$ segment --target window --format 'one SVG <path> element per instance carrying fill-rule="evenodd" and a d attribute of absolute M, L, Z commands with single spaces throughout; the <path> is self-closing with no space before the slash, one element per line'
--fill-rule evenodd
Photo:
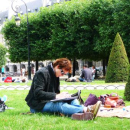
<path fill-rule="evenodd" d="M 38 8 L 37 9 L 36 7 L 35 12 L 38 12 Z"/>

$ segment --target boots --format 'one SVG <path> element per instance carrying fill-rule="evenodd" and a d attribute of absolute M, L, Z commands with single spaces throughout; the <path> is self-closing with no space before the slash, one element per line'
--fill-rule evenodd
<path fill-rule="evenodd" d="M 95 118 L 97 115 L 99 109 L 101 105 L 101 101 L 99 101 L 94 105 L 92 105 L 87 107 L 87 111 L 83 113 L 76 113 L 71 116 L 72 119 L 77 120 L 90 120 L 95 119 Z"/>

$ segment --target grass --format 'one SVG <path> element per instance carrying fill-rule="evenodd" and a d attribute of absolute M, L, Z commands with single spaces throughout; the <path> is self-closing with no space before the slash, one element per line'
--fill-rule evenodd
<path fill-rule="evenodd" d="M 117 84 L 124 85 L 126 84 L 126 82 L 114 83 L 105 83 L 105 80 L 95 80 L 92 82 L 65 82 L 64 80 L 60 80 L 60 84 L 63 85 L 113 85 Z M 32 81 L 30 80 L 26 83 L 17 83 L 11 82 L 13 83 L 8 83 L 0 82 L 0 86 L 3 85 L 9 86 L 13 85 L 14 86 L 18 85 L 22 86 L 26 85 L 31 86 Z"/>
<path fill-rule="evenodd" d="M 28 92 L 28 90 L 1 90 L 0 92 L 0 96 L 7 95 L 8 99 L 6 103 L 6 104 L 8 107 L 12 107 L 15 109 L 9 109 L 4 112 L 0 113 L 0 130 L 126 130 L 130 129 L 130 119 L 123 118 L 121 119 L 116 117 L 108 118 L 97 117 L 93 122 L 93 120 L 89 121 L 79 121 L 71 120 L 71 118 L 69 117 L 61 117 L 57 115 L 44 113 L 45 114 L 40 113 L 29 115 L 21 115 L 21 113 L 30 111 L 29 110 L 29 107 L 26 105 L 25 98 Z M 118 93 L 119 95 L 123 97 L 124 91 L 125 90 L 82 90 L 82 93 L 81 95 L 85 101 L 86 99 L 90 93 L 97 94 L 95 95 L 100 96 L 102 94 L 108 94 L 114 92 Z M 78 90 L 70 90 L 67 92 L 72 93 L 73 93 L 77 91 Z M 126 101 L 125 100 L 126 106 L 130 105 L 130 102 Z"/>
<path fill-rule="evenodd" d="M 110 85 L 114 84 L 112 85 L 117 84 L 121 84 L 119 85 L 127 84 L 125 82 L 115 83 L 105 83 L 105 80 L 95 80 L 92 82 L 66 82 L 62 80 L 60 81 L 61 85 Z"/>

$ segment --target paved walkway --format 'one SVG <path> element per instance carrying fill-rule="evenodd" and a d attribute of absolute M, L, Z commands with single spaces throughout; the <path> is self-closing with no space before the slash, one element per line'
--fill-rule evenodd
<path fill-rule="evenodd" d="M 126 85 L 61 85 L 61 90 L 84 90 L 82 89 L 95 90 L 95 89 L 99 90 L 97 89 L 102 90 L 106 89 L 109 90 L 116 90 L 114 89 L 119 90 L 124 90 L 125 86 Z M 26 85 L 22 86 L 21 85 L 11 86 L 13 85 L 8 86 L 2 85 L 1 87 L 0 85 L 0 90 L 5 90 L 3 89 L 8 90 L 29 90 L 30 88 L 31 87 Z"/>

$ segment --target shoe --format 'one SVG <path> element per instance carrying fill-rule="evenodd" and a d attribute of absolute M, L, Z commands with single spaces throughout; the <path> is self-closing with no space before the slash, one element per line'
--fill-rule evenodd
<path fill-rule="evenodd" d="M 78 102 L 79 100 L 80 105 L 83 105 L 84 103 L 84 102 L 80 95 L 81 94 L 81 90 L 78 91 L 78 92 L 71 95 L 71 97 L 73 97 L 77 96 Z"/>
<path fill-rule="evenodd" d="M 89 112 L 93 113 L 93 119 L 95 119 L 95 117 L 96 117 L 101 105 L 101 101 L 99 101 L 94 105 L 88 106 L 87 109 L 88 107 L 87 112 Z"/>
<path fill-rule="evenodd" d="M 87 113 L 76 113 L 71 116 L 71 119 L 76 120 L 92 120 L 93 118 L 93 113 L 89 112 L 85 112 Z"/>
<path fill-rule="evenodd" d="M 71 95 L 71 97 L 79 96 L 81 94 L 81 90 L 77 90 L 79 91 Z"/>

